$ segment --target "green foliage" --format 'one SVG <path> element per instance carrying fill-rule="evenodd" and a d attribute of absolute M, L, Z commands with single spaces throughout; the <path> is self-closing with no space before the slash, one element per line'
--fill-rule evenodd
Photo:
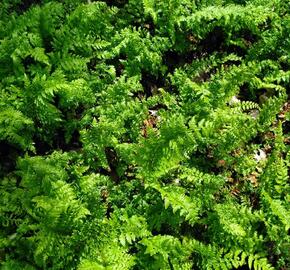
<path fill-rule="evenodd" d="M 0 111 L 0 141 L 6 141 L 11 144 L 19 147 L 25 149 L 32 149 L 32 143 L 33 125 L 33 121 L 30 119 L 24 116 L 21 112 L 8 107 L 5 109 Z"/>
<path fill-rule="evenodd" d="M 47 0 L 35 1 L 3 0 L 0 5 L 0 267 L 5 270 L 24 269 L 97 269 L 153 269 L 222 269 L 284 270 L 290 268 L 289 155 L 290 5 L 287 0 L 206 0 L 145 0 L 69 1 Z"/>

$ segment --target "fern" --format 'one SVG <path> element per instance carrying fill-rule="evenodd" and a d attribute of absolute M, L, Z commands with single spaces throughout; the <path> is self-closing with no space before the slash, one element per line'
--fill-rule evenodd
<path fill-rule="evenodd" d="M 33 121 L 25 116 L 19 111 L 15 110 L 11 108 L 8 108 L 0 111 L 0 140 L 4 141 L 4 140 L 19 147 L 23 149 L 28 149 L 32 150 L 33 148 L 32 140 L 33 128 Z"/>
<path fill-rule="evenodd" d="M 264 0 L 177 0 L 159 1 L 155 0 L 57 1 L 35 1 L 3 0 L 0 4 L 0 259 L 1 269 L 207 269 L 286 269 L 290 268 L 289 239 L 289 92 L 289 3 L 285 0 L 268 1 Z"/>

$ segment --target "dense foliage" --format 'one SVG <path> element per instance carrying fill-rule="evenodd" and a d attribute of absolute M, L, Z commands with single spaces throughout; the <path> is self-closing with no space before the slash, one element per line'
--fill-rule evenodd
<path fill-rule="evenodd" d="M 104 269 L 185 269 L 263 269 L 290 269 L 289 156 L 289 134 L 290 106 L 287 102 L 290 86 L 290 2 L 285 0 L 109 0 L 105 2 L 77 0 L 40 0 L 36 1 L 2 0 L 0 4 L 0 255 L 1 269 L 10 270 L 57 269 L 99 270 Z"/>

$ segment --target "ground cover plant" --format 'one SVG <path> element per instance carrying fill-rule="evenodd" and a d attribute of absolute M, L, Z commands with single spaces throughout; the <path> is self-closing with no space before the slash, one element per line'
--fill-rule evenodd
<path fill-rule="evenodd" d="M 290 20 L 290 2 L 286 0 L 123 0 L 93 1 L 71 0 L 58 1 L 40 0 L 30 1 L 2 0 L 0 5 L 0 265 L 4 270 L 63 269 L 93 270 L 114 269 L 172 269 L 253 269 L 257 270 L 290 269 L 289 158 Z"/>

